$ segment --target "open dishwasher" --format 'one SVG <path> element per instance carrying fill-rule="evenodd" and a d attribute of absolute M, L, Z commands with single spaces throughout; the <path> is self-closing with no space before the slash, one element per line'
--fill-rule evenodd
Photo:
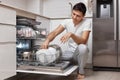
<path fill-rule="evenodd" d="M 17 46 L 17 69 L 16 71 L 18 72 L 27 73 L 44 74 L 57 75 L 66 76 L 70 74 L 77 69 L 78 66 L 76 65 L 71 64 L 70 61 L 60 60 L 55 61 L 48 65 L 41 65 L 41 64 L 38 60 L 36 56 L 36 51 L 37 51 L 34 45 L 34 40 L 40 38 L 40 37 L 44 37 L 44 38 L 46 37 L 45 30 L 46 29 L 42 29 L 42 32 L 41 29 L 35 27 L 37 26 L 34 25 L 39 25 L 40 23 L 35 21 L 35 20 L 30 19 L 22 17 L 18 17 L 17 20 L 17 27 L 16 25 L 17 31 L 17 44 L 16 42 Z M 38 46 L 37 46 L 38 48 L 37 49 L 40 47 Z M 42 34 L 43 33 L 45 34 Z"/>
<path fill-rule="evenodd" d="M 34 51 L 32 52 L 24 51 L 26 52 L 19 52 L 19 54 L 17 56 L 17 72 L 32 73 L 42 74 L 46 74 L 57 75 L 66 76 L 70 74 L 77 69 L 77 66 L 72 64 L 71 63 L 71 62 L 66 60 L 62 60 L 58 58 L 56 58 L 55 59 L 56 53 L 54 57 L 54 55 L 47 55 L 49 54 L 47 50 L 47 54 L 46 52 L 47 56 L 46 56 L 44 52 L 44 54 L 42 53 L 36 53 L 40 51 L 38 51 L 34 53 Z"/>
<path fill-rule="evenodd" d="M 69 61 L 61 61 L 57 63 L 53 63 L 50 65 L 44 66 L 39 64 L 39 62 L 35 61 L 28 61 L 22 60 L 18 62 L 17 65 L 17 72 L 31 73 L 40 74 L 44 74 L 57 75 L 66 76 L 70 74 L 77 69 L 77 66 L 75 65 L 71 65 Z"/>

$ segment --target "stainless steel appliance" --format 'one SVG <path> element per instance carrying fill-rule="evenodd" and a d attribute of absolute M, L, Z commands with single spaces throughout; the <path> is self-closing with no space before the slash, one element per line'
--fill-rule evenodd
<path fill-rule="evenodd" d="M 120 0 L 94 0 L 93 5 L 93 69 L 96 70 L 119 70 L 120 66 L 120 26 L 119 28 L 120 24 L 120 19 L 119 21 L 120 17 L 119 15 L 120 13 L 120 8 L 119 3 L 120 5 Z"/>

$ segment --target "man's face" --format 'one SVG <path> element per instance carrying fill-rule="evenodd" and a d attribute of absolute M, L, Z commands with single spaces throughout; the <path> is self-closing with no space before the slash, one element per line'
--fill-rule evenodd
<path fill-rule="evenodd" d="M 72 17 L 74 25 L 76 25 L 80 23 L 84 17 L 83 13 L 77 10 L 73 10 L 72 13 Z"/>

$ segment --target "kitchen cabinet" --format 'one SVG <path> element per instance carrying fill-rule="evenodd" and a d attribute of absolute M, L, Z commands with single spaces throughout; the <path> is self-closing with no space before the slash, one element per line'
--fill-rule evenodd
<path fill-rule="evenodd" d="M 43 15 L 51 18 L 70 18 L 71 16 L 71 10 L 74 5 L 75 4 L 79 2 L 81 2 L 85 3 L 85 4 L 87 8 L 86 18 L 87 17 L 92 17 L 91 0 L 58 0 L 60 1 L 54 0 L 43 0 Z"/>
<path fill-rule="evenodd" d="M 10 9 L 8 9 L 0 5 L 0 23 L 5 24 L 15 25 L 16 23 L 16 12 Z"/>
<path fill-rule="evenodd" d="M 1 36 L 0 41 L 0 56 L 1 54 L 0 59 L 0 80 L 2 80 L 6 78 L 10 77 L 16 74 L 16 27 L 15 29 L 16 21 L 16 12 L 14 10 L 10 9 L 9 9 L 5 7 L 0 6 L 0 38 Z"/>
<path fill-rule="evenodd" d="M 2 0 L 1 3 L 1 4 L 14 8 L 26 11 L 37 14 L 40 14 L 38 15 L 42 14 L 42 0 Z"/>
<path fill-rule="evenodd" d="M 66 76 L 70 74 L 77 69 L 78 66 L 74 65 L 73 66 L 69 66 L 68 68 L 61 72 L 52 72 L 51 70 L 51 72 L 35 70 L 34 69 L 26 70 L 16 70 L 16 63 L 17 65 L 16 60 L 16 18 L 17 12 L 16 14 L 16 9 L 12 8 L 11 8 L 8 6 L 6 6 L 0 5 L 0 29 L 1 27 L 0 32 L 1 33 L 0 36 L 1 36 L 0 41 L 0 52 L 1 56 L 0 57 L 0 80 L 3 80 L 12 76 L 16 75 L 16 72 L 32 73 L 37 74 L 44 74 L 57 75 Z M 47 28 L 47 31 L 49 31 L 50 27 L 49 29 L 50 24 L 48 23 L 50 23 L 50 19 L 49 18 L 41 17 L 37 15 L 36 20 L 36 21 L 40 21 L 41 23 L 41 25 L 37 27 L 43 28 Z"/>
<path fill-rule="evenodd" d="M 71 7 L 69 3 L 69 0 L 58 0 L 60 1 L 56 0 L 44 0 L 43 3 L 43 15 L 51 18 L 69 18 L 71 15 Z"/>
<path fill-rule="evenodd" d="M 81 2 L 85 3 L 85 4 L 87 8 L 86 18 L 87 17 L 92 17 L 92 3 L 91 5 L 92 0 L 58 0 L 60 1 L 54 0 L 1 0 L 1 4 L 17 9 L 29 12 L 36 14 L 45 16 L 51 18 L 70 18 L 71 16 L 71 10 L 75 3 Z"/>

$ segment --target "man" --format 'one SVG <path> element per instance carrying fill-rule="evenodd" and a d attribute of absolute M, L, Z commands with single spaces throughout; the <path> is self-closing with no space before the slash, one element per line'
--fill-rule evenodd
<path fill-rule="evenodd" d="M 88 51 L 87 43 L 89 36 L 89 35 L 91 31 L 91 25 L 90 20 L 84 18 L 86 11 L 86 6 L 82 3 L 80 2 L 73 6 L 72 13 L 72 19 L 66 20 L 65 20 L 54 30 L 49 34 L 45 41 L 42 45 L 41 47 L 44 49 L 47 49 L 50 42 L 58 35 L 65 30 L 66 30 L 67 33 L 63 35 L 60 39 L 61 43 L 65 43 L 68 42 L 68 46 L 69 46 L 67 50 L 66 50 L 64 54 L 63 52 L 63 59 L 66 55 L 67 53 L 67 55 L 70 54 L 68 55 L 70 56 L 65 58 L 72 59 L 75 61 L 77 61 L 79 69 L 78 72 L 77 79 L 81 79 L 85 77 L 84 74 L 84 67 L 87 59 Z"/>

